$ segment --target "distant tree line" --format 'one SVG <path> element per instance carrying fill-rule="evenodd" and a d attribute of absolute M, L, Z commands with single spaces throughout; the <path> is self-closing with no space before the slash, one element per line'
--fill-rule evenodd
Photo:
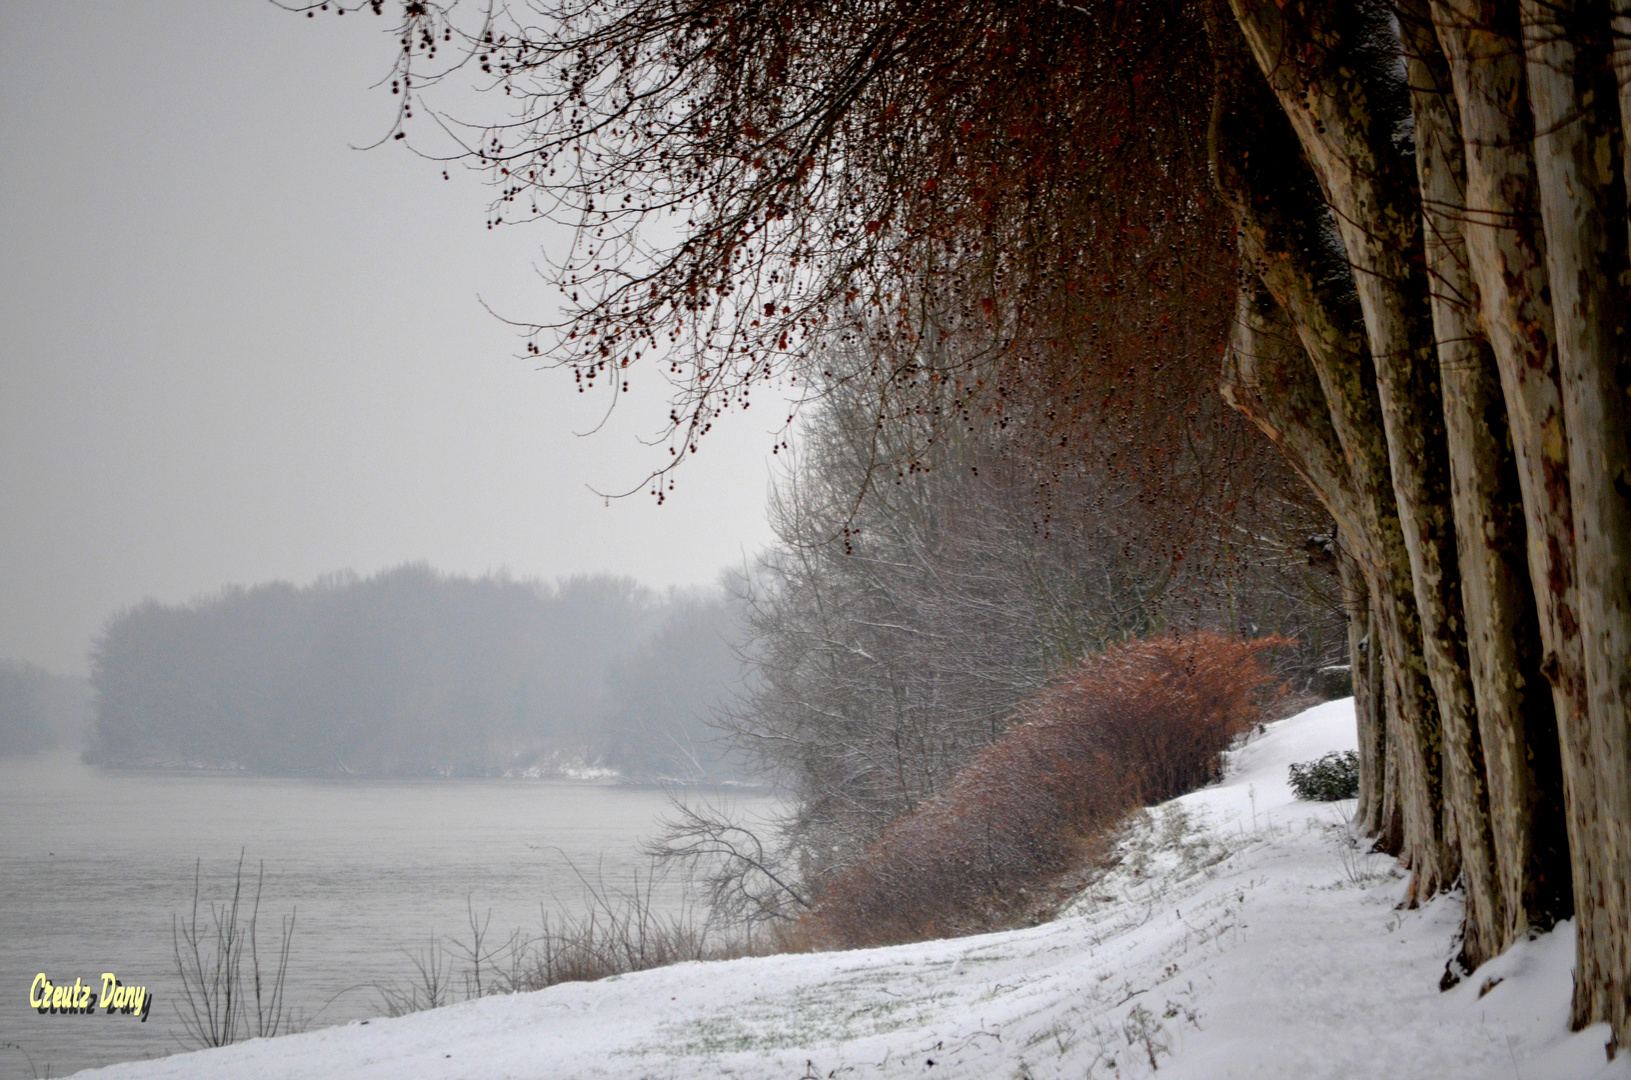
<path fill-rule="evenodd" d="M 476 579 L 441 574 L 419 563 L 365 577 L 334 575 L 302 588 L 285 583 L 236 588 L 181 606 L 147 601 L 113 618 L 92 655 L 96 716 L 87 760 L 104 765 L 226 768 L 264 774 L 483 776 L 603 765 L 637 778 L 717 779 L 723 767 L 703 723 L 713 702 L 730 692 L 740 670 L 732 649 L 730 604 L 718 593 L 659 595 L 627 578 L 583 575 L 552 585 L 495 575 Z"/>
<path fill-rule="evenodd" d="M 89 690 L 84 679 L 54 673 L 32 664 L 0 660 L 0 756 L 17 756 L 33 754 L 63 746 L 73 748 L 80 744 L 89 718 Z"/>
<path fill-rule="evenodd" d="M 741 776 L 741 758 L 729 759 L 728 745 L 715 726 L 719 711 L 741 697 L 744 674 L 741 653 L 745 642 L 741 603 L 724 593 L 680 594 L 665 600 L 663 619 L 640 646 L 614 659 L 608 670 L 608 708 L 601 728 L 605 763 L 626 776 L 651 779 L 726 779 Z"/>

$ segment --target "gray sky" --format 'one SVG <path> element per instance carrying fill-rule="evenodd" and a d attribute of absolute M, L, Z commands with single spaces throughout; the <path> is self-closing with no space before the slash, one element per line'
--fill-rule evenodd
<path fill-rule="evenodd" d="M 176 602 L 230 583 L 309 578 L 347 566 L 364 574 L 411 559 L 470 574 L 506 567 L 522 577 L 615 570 L 657 585 L 704 583 L 770 538 L 763 519 L 773 415 L 739 414 L 709 437 L 665 507 L 640 494 L 605 506 L 585 486 L 620 490 L 636 483 L 667 452 L 639 445 L 666 417 L 666 387 L 647 375 L 601 434 L 579 439 L 600 413 L 563 375 L 514 358 L 519 342 L 476 301 L 527 317 L 548 316 L 549 295 L 532 271 L 540 247 L 562 240 L 541 227 L 485 230 L 486 188 L 456 169 L 451 180 L 398 145 L 361 153 L 389 124 L 391 96 L 369 88 L 393 59 L 386 18 L 290 16 L 261 0 L 0 0 L 0 647 L 0 655 L 76 672 L 106 617 L 146 596 Z"/>

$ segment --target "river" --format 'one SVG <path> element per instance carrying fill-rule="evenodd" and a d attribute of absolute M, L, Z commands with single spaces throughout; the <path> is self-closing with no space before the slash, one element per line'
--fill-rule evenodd
<path fill-rule="evenodd" d="M 641 846 L 656 834 L 670 803 L 662 791 L 610 784 L 530 780 L 313 780 L 107 771 L 85 766 L 68 754 L 0 760 L 0 1044 L 0 1077 L 60 1076 L 82 1068 L 174 1052 L 182 1047 L 171 921 L 192 907 L 195 867 L 202 861 L 204 899 L 224 898 L 241 851 L 246 853 L 246 888 L 264 862 L 259 938 L 264 968 L 282 915 L 296 913 L 286 1000 L 315 1027 L 381 1014 L 377 983 L 408 978 L 414 969 L 407 953 L 450 934 L 468 938 L 467 910 L 490 917 L 490 941 L 539 926 L 540 910 L 581 911 L 584 893 L 572 867 L 621 887 L 648 869 Z M 119 1014 L 41 1015 L 27 1005 L 31 980 L 42 971 L 56 983 L 96 982 L 105 971 L 153 991 L 154 1003 L 147 1022 Z M 751 815 L 768 814 L 774 805 L 766 796 L 736 796 L 737 808 Z M 681 902 L 681 887 L 671 884 L 655 891 L 655 905 L 673 911 Z"/>

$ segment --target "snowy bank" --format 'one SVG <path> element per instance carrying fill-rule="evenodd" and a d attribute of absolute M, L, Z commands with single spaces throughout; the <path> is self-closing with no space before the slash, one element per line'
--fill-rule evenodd
<path fill-rule="evenodd" d="M 882 949 L 684 965 L 551 989 L 79 1074 L 107 1078 L 594 1078 L 966 1077 L 971 1078 L 1136 1077 L 1389 1078 L 1631 1079 L 1631 1052 L 1607 1062 L 1605 1025 L 1571 1035 L 1566 1028 L 1573 946 L 1571 926 L 1519 946 L 1442 995 L 1438 989 L 1459 920 L 1459 900 L 1447 896 L 1415 911 L 1397 910 L 1406 882 L 1390 861 L 1352 846 L 1338 806 L 1295 802 L 1287 784 L 1287 765 L 1355 744 L 1352 702 L 1340 700 L 1279 723 L 1233 755 L 1225 781 L 1146 812 L 1121 840 L 1123 860 L 1075 900 L 1057 921 L 1031 929 Z"/>

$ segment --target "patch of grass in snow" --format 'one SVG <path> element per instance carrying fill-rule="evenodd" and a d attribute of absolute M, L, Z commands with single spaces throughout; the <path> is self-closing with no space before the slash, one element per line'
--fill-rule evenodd
<path fill-rule="evenodd" d="M 1337 889 L 1351 887 L 1364 889 L 1399 876 L 1396 862 L 1392 857 L 1372 850 L 1372 840 L 1361 832 L 1353 823 L 1355 804 L 1351 799 L 1332 803 L 1321 829 L 1334 839 L 1342 875 L 1328 888 Z"/>
<path fill-rule="evenodd" d="M 944 992 L 930 992 L 919 971 L 897 968 L 865 970 L 793 992 L 790 996 L 721 1014 L 664 1026 L 660 1042 L 628 1051 L 633 1054 L 671 1054 L 706 1057 L 722 1054 L 782 1050 L 829 1042 L 846 1041 L 895 1031 L 927 1020 L 936 1001 L 948 995 Z M 913 994 L 918 986 L 926 992 Z"/>
<path fill-rule="evenodd" d="M 615 979 L 623 975 L 686 962 L 733 959 L 747 956 L 802 951 L 807 946 L 775 925 L 764 931 L 718 919 L 700 905 L 689 882 L 684 883 L 685 902 L 676 910 L 664 911 L 655 904 L 656 886 L 666 878 L 669 868 L 654 859 L 648 875 L 633 874 L 631 885 L 609 884 L 601 875 L 591 879 L 568 861 L 584 892 L 581 912 L 551 914 L 540 906 L 540 929 L 532 934 L 517 928 L 502 939 L 489 932 L 490 913 L 478 916 L 472 899 L 467 898 L 468 933 L 464 936 L 433 937 L 419 953 L 403 950 L 413 970 L 409 976 L 374 984 L 384 1012 L 391 1017 L 436 1008 L 462 1000 L 537 990 L 561 983 Z"/>
<path fill-rule="evenodd" d="M 1175 887 L 1199 877 L 1211 878 L 1220 865 L 1254 837 L 1244 837 L 1240 843 L 1209 828 L 1204 819 L 1175 801 L 1153 810 L 1141 811 L 1132 816 L 1116 837 L 1112 858 L 1106 860 L 1076 897 L 1061 907 L 1060 916 L 1084 916 L 1108 908 L 1165 903 L 1161 896 Z"/>
<path fill-rule="evenodd" d="M 1147 1008 L 1140 1004 L 1132 1007 L 1123 1022 L 1122 1033 L 1129 1048 L 1141 1051 L 1148 1058 L 1152 1071 L 1159 1071 L 1159 1056 L 1171 1054 L 1170 1039 L 1161 1021 Z"/>

